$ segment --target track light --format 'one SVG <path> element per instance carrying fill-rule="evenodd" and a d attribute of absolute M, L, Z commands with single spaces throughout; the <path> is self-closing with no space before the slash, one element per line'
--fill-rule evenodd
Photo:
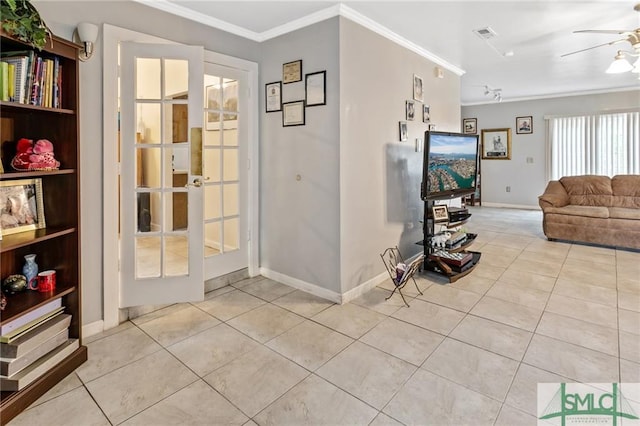
<path fill-rule="evenodd" d="M 486 85 L 485 86 L 484 96 L 492 96 L 494 100 L 495 101 L 500 102 L 502 101 L 502 97 L 501 90 L 503 89 L 493 89 Z"/>

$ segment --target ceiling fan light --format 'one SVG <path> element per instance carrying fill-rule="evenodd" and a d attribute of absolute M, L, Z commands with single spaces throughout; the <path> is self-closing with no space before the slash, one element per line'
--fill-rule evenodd
<path fill-rule="evenodd" d="M 605 72 L 609 74 L 614 74 L 627 72 L 632 70 L 633 67 L 624 56 L 620 51 L 616 56 L 614 61 L 613 61 Z"/>

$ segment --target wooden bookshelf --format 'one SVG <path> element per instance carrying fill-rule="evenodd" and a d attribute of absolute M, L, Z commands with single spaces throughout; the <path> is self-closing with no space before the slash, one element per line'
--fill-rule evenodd
<path fill-rule="evenodd" d="M 21 272 L 25 254 L 35 253 L 40 271 L 52 269 L 56 271 L 56 290 L 45 293 L 29 291 L 7 296 L 9 305 L 2 312 L 1 325 L 8 323 L 55 299 L 60 298 L 67 314 L 72 316 L 68 337 L 80 340 L 81 346 L 30 384 L 19 391 L 0 393 L 0 423 L 4 425 L 55 385 L 87 359 L 87 351 L 81 340 L 81 325 L 80 224 L 79 131 L 78 96 L 79 92 L 78 73 L 78 45 L 54 36 L 43 49 L 35 53 L 43 58 L 55 60 L 64 70 L 59 86 L 61 105 L 57 108 L 6 101 L 0 102 L 0 115 L 2 120 L 1 149 L 4 173 L 0 174 L 0 181 L 9 182 L 13 180 L 38 178 L 42 181 L 45 228 L 6 235 L 0 241 L 0 279 Z M 61 164 L 60 170 L 44 171 L 14 171 L 9 164 L 16 151 L 16 143 L 20 138 L 50 140 L 54 146 L 55 157 Z M 33 50 L 30 46 L 0 31 L 1 53 Z"/>

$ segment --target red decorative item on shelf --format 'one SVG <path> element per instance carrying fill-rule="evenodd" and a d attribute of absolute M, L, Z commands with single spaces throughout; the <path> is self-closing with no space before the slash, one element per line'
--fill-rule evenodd
<path fill-rule="evenodd" d="M 57 170 L 60 166 L 60 162 L 55 159 L 53 145 L 49 140 L 45 139 L 38 140 L 34 146 L 33 140 L 22 138 L 17 142 L 17 153 L 11 162 L 11 166 L 16 170 L 21 171 Z"/>

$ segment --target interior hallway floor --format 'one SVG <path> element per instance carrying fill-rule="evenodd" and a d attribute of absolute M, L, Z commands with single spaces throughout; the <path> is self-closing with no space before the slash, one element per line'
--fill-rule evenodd
<path fill-rule="evenodd" d="M 417 282 L 424 295 L 418 295 L 412 283 L 404 287 L 410 307 L 406 308 L 397 294 L 385 302 L 391 286 L 390 280 L 346 305 L 336 305 L 260 276 L 208 293 L 204 302 L 169 306 L 84 340 L 89 350 L 89 360 L 9 424 L 13 425 L 256 425 L 357 425 L 419 424 L 424 425 L 536 425 L 536 383 L 541 382 L 640 382 L 640 252 L 547 241 L 541 232 L 542 213 L 535 211 L 475 207 L 466 228 L 479 234 L 471 249 L 483 252 L 481 262 L 471 274 L 450 285 L 437 275 L 421 274 Z M 640 414 L 640 394 L 623 386 L 624 395 Z"/>

